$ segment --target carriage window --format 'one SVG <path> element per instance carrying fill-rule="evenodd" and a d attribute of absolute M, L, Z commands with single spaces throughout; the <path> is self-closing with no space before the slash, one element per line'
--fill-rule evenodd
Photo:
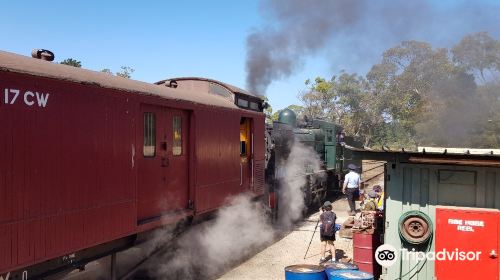
<path fill-rule="evenodd" d="M 154 157 L 155 155 L 156 141 L 156 126 L 155 117 L 154 113 L 149 112 L 145 112 L 144 115 L 144 138 L 143 153 L 144 157 Z"/>
<path fill-rule="evenodd" d="M 327 138 L 326 142 L 333 142 L 333 131 L 330 129 L 328 129 L 326 130 Z"/>
<path fill-rule="evenodd" d="M 240 107 L 248 108 L 249 104 L 249 102 L 248 101 L 244 99 L 238 98 L 237 101 L 237 105 Z"/>
<path fill-rule="evenodd" d="M 240 141 L 240 155 L 242 156 L 246 155 L 246 141 Z"/>
<path fill-rule="evenodd" d="M 172 152 L 173 150 L 173 155 L 181 155 L 182 153 L 182 118 L 179 116 L 174 116 L 173 119 L 173 145 Z"/>
<path fill-rule="evenodd" d="M 250 139 L 250 118 L 246 118 L 242 117 L 240 121 L 240 156 L 245 156 L 247 155 L 249 151 Z"/>
<path fill-rule="evenodd" d="M 259 107 L 258 103 L 254 102 L 250 102 L 250 109 L 257 111 L 259 111 Z"/>

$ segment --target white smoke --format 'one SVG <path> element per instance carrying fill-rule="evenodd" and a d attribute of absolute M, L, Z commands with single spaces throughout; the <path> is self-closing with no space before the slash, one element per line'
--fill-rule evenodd
<path fill-rule="evenodd" d="M 245 195 L 241 195 L 234 198 L 229 206 L 222 209 L 214 223 L 211 227 L 205 229 L 200 235 L 198 239 L 204 251 L 206 257 L 213 266 L 220 267 L 229 264 L 236 258 L 247 256 L 256 249 L 266 244 L 272 240 L 274 236 L 273 230 L 266 217 L 265 209 L 259 203 L 252 203 L 250 197 Z"/>
<path fill-rule="evenodd" d="M 305 208 L 303 187 L 307 182 L 304 174 L 321 169 L 320 159 L 313 149 L 296 142 L 291 148 L 290 156 L 283 164 L 281 185 L 279 189 L 280 195 L 278 229 L 272 226 L 266 208 L 260 203 L 252 201 L 252 195 L 244 194 L 230 198 L 226 206 L 218 210 L 215 219 L 199 225 L 194 226 L 177 240 L 175 248 L 170 248 L 170 252 L 149 268 L 157 279 L 208 279 L 219 275 L 271 243 L 278 234 L 277 230 L 290 230 L 295 222 L 301 219 Z M 169 233 L 164 234 L 170 237 Z"/>
<path fill-rule="evenodd" d="M 219 210 L 213 221 L 194 227 L 179 239 L 178 248 L 175 252 L 174 256 L 155 266 L 157 270 L 155 274 L 162 279 L 199 279 L 205 277 L 211 277 L 221 273 L 271 242 L 274 237 L 274 231 L 270 223 L 264 207 L 260 204 L 253 202 L 251 196 L 246 193 L 229 199 L 228 205 Z"/>
<path fill-rule="evenodd" d="M 296 140 L 291 148 L 289 156 L 283 164 L 282 162 L 283 170 L 280 171 L 281 183 L 279 190 L 279 225 L 285 229 L 290 229 L 293 224 L 302 218 L 306 206 L 305 203 L 305 197 L 304 186 L 310 183 L 306 179 L 306 173 L 310 173 L 321 169 L 321 162 L 316 152 L 310 147 L 306 146 Z"/>

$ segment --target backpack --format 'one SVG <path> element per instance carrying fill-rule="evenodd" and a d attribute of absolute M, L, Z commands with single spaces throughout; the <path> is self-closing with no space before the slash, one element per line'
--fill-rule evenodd
<path fill-rule="evenodd" d="M 324 236 L 326 236 L 330 237 L 335 235 L 335 224 L 336 216 L 333 212 L 327 211 L 322 214 L 323 216 L 323 221 L 321 229 L 322 232 L 320 233 Z"/>
<path fill-rule="evenodd" d="M 369 200 L 365 205 L 363 209 L 363 211 L 373 211 L 377 210 L 377 205 L 375 201 L 371 200 Z"/>

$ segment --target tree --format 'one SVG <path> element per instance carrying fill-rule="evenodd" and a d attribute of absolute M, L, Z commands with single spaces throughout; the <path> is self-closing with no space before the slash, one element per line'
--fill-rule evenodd
<path fill-rule="evenodd" d="M 131 78 L 131 74 L 135 71 L 134 69 L 128 66 L 121 66 L 121 70 L 120 72 L 116 72 L 115 75 L 121 77 L 130 79 Z M 101 72 L 113 75 L 113 72 L 108 68 L 104 68 L 106 69 L 101 70 Z"/>
<path fill-rule="evenodd" d="M 79 68 L 83 67 L 82 66 L 81 61 L 76 60 L 72 58 L 68 58 L 64 60 L 59 63 L 62 64 L 71 66 Z"/>
<path fill-rule="evenodd" d="M 121 71 L 116 73 L 116 77 L 117 76 L 125 78 L 131 78 L 131 74 L 136 70 L 132 68 L 127 66 L 121 66 Z"/>
<path fill-rule="evenodd" d="M 467 70 L 473 72 L 478 71 L 484 83 L 485 79 L 484 74 L 485 70 L 496 71 L 500 71 L 500 42 L 494 39 L 486 32 L 480 32 L 468 35 L 467 35 L 456 45 L 452 49 L 453 61 L 464 67 Z"/>
<path fill-rule="evenodd" d="M 378 110 L 378 105 L 377 97 L 372 95 L 368 88 L 368 84 L 365 78 L 356 74 L 350 74 L 342 71 L 339 76 L 334 76 L 329 80 L 319 77 L 312 82 L 307 79 L 306 84 L 309 88 L 298 96 L 304 105 L 304 114 L 310 118 L 322 118 L 330 121 L 334 121 L 343 127 L 346 133 L 367 145 L 370 142 L 374 132 L 374 124 L 381 121 Z"/>
<path fill-rule="evenodd" d="M 476 91 L 476 99 L 479 104 L 478 107 L 478 113 L 480 113 L 480 117 L 474 125 L 470 141 L 472 147 L 485 148 L 498 148 L 500 145 L 500 81 L 491 81 L 479 86 Z"/>
<path fill-rule="evenodd" d="M 373 66 L 367 77 L 374 94 L 382 97 L 381 110 L 383 117 L 393 128 L 388 131 L 397 132 L 398 137 L 405 137 L 396 142 L 410 143 L 412 145 L 418 141 L 420 132 L 416 129 L 418 124 L 429 121 L 429 113 L 435 112 L 437 107 L 444 108 L 440 90 L 436 90 L 436 86 L 453 80 L 453 76 L 464 74 L 449 60 L 448 49 L 433 49 L 429 43 L 414 41 L 404 41 L 398 46 L 389 49 L 384 52 L 381 63 Z M 445 97 L 450 99 L 454 97 L 449 94 Z"/>
<path fill-rule="evenodd" d="M 307 90 L 300 93 L 298 98 L 304 103 L 304 115 L 308 118 L 316 118 L 333 119 L 331 113 L 335 111 L 333 85 L 332 81 L 327 81 L 325 78 L 317 77 L 312 83 L 309 79 L 305 81 L 306 86 L 310 86 Z M 335 77 L 331 79 L 335 80 Z"/>
<path fill-rule="evenodd" d="M 102 69 L 101 72 L 108 74 L 113 75 L 113 73 L 110 69 L 106 68 L 104 69 Z"/>
<path fill-rule="evenodd" d="M 267 105 L 267 106 L 263 111 L 266 117 L 265 122 L 268 123 L 272 123 L 273 119 L 272 118 L 273 114 L 273 110 L 272 106 L 268 103 L 268 98 L 265 96 L 261 96 L 261 97 Z"/>
<path fill-rule="evenodd" d="M 404 41 L 384 52 L 380 62 L 374 65 L 365 77 L 359 75 L 342 72 L 328 80 L 320 77 L 306 81 L 306 89 L 298 96 L 304 107 L 304 114 L 309 117 L 326 119 L 342 125 L 345 133 L 368 146 L 388 146 L 394 148 L 413 148 L 417 146 L 498 147 L 500 141 L 500 79 L 485 79 L 484 72 L 498 74 L 500 62 L 500 43 L 484 32 L 465 36 L 451 51 L 443 48 L 434 48 L 426 42 Z M 478 78 L 483 79 L 481 83 L 476 82 Z"/>

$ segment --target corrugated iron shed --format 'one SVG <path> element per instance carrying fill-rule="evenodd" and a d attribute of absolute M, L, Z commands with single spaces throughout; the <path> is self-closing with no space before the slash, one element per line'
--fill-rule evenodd
<path fill-rule="evenodd" d="M 404 149 L 398 150 L 392 150 L 384 147 L 382 150 L 377 150 L 366 148 L 358 148 L 346 145 L 344 147 L 353 153 L 353 156 L 359 159 L 368 159 L 399 162 L 415 163 L 465 165 L 476 166 L 481 166 L 500 167 L 500 149 L 480 149 L 458 148 L 435 148 L 423 147 L 416 151 L 409 151 Z"/>
<path fill-rule="evenodd" d="M 418 211 L 428 216 L 432 221 L 434 233 L 426 249 L 431 253 L 443 247 L 435 241 L 453 239 L 455 234 L 441 231 L 437 226 L 447 222 L 439 219 L 437 212 L 441 209 L 452 209 L 458 213 L 471 210 L 489 212 L 496 216 L 500 207 L 500 155 L 497 150 L 491 150 L 451 148 L 435 148 L 423 147 L 416 151 L 382 149 L 376 150 L 346 146 L 356 158 L 386 161 L 385 180 L 384 244 L 391 244 L 394 248 L 411 250 L 411 246 L 406 245 L 401 238 L 399 231 L 401 227 L 401 217 L 412 211 Z M 436 268 L 436 261 L 427 262 L 398 258 L 395 264 L 383 270 L 382 279 L 436 279 L 438 274 L 442 279 L 442 271 Z M 470 237 L 460 244 L 478 244 L 474 237 Z M 474 271 L 479 271 L 479 264 L 466 263 Z M 489 234 L 495 237 L 495 223 L 489 226 L 493 231 Z M 484 263 L 489 262 L 488 252 L 483 252 L 486 256 Z M 490 275 L 483 279 L 495 279 Z"/>

